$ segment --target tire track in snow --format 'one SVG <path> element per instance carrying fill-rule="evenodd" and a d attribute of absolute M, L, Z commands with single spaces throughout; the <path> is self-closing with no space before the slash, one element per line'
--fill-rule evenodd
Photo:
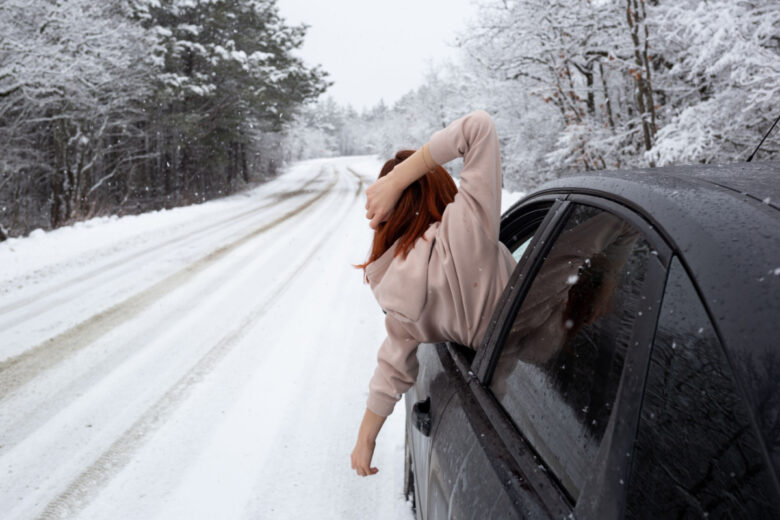
<path fill-rule="evenodd" d="M 237 326 L 230 331 L 189 370 L 173 384 L 165 394 L 159 399 L 98 458 L 95 462 L 74 479 L 63 492 L 49 503 L 40 517 L 44 519 L 72 517 L 88 505 L 91 499 L 107 484 L 110 479 L 128 463 L 135 452 L 155 430 L 161 427 L 187 397 L 194 386 L 212 371 L 227 354 L 233 349 L 256 322 L 266 313 L 268 309 L 302 272 L 302 268 L 330 237 L 358 199 L 360 192 L 357 192 L 351 203 L 343 205 L 339 218 L 332 221 L 328 229 L 295 266 L 264 302 L 252 309 Z M 332 184 L 327 191 L 333 188 Z"/>
<path fill-rule="evenodd" d="M 241 237 L 213 251 L 200 259 L 167 277 L 148 288 L 93 316 L 73 327 L 18 355 L 0 362 L 0 403 L 15 389 L 29 381 L 42 371 L 50 368 L 91 343 L 119 324 L 135 316 L 158 299 L 177 288 L 226 255 L 250 240 L 297 215 L 311 206 L 330 192 L 338 182 L 338 177 L 334 177 L 330 184 L 319 194 L 270 222 L 262 225 Z"/>
<path fill-rule="evenodd" d="M 227 217 L 219 221 L 205 226 L 199 225 L 197 229 L 171 239 L 160 241 L 139 250 L 115 259 L 53 286 L 46 287 L 33 294 L 0 306 L 0 315 L 16 311 L 33 303 L 39 303 L 44 299 L 60 292 L 65 289 L 73 289 L 75 285 L 84 282 L 93 282 L 88 285 L 99 285 L 95 279 L 101 277 L 114 276 L 113 270 L 127 266 L 130 261 L 160 253 L 160 247 L 179 246 L 193 238 L 198 239 L 207 234 L 254 216 L 266 209 L 273 206 L 283 200 L 306 194 L 311 184 L 321 178 L 325 170 L 321 168 L 319 173 L 297 190 L 270 195 L 274 199 L 260 205 Z M 17 325 L 30 319 L 38 317 L 39 311 L 34 309 L 24 315 L 12 317 L 13 324 Z M 69 296 L 56 299 L 54 305 L 67 301 Z M 48 266 L 47 270 L 58 266 Z M 15 283 L 15 279 L 8 282 Z"/>
<path fill-rule="evenodd" d="M 39 429 L 60 410 L 89 390 L 105 376 L 134 359 L 152 344 L 180 319 L 186 319 L 194 309 L 191 299 L 184 299 L 181 305 L 169 306 L 162 304 L 154 316 L 153 321 L 147 321 L 142 317 L 126 322 L 143 325 L 133 329 L 132 334 L 116 334 L 126 324 L 120 324 L 97 341 L 84 348 L 94 352 L 88 355 L 90 365 L 79 363 L 71 369 L 62 369 L 66 364 L 70 366 L 76 355 L 64 360 L 59 366 L 45 373 L 55 378 L 73 370 L 69 378 L 53 384 L 42 374 L 36 377 L 34 386 L 40 386 L 42 390 L 31 392 L 31 388 L 21 387 L 19 391 L 6 394 L 0 408 L 0 457 Z M 329 197 L 328 203 L 323 203 L 287 223 L 269 231 L 267 237 L 278 244 L 281 236 L 307 231 L 306 227 L 319 220 L 324 208 L 331 208 L 334 197 Z M 266 263 L 271 263 L 277 255 L 264 256 L 268 249 L 272 249 L 264 238 L 248 244 L 246 251 L 256 251 L 259 255 L 250 254 L 252 270 L 264 270 Z M 203 276 L 194 283 L 202 295 L 214 295 L 225 287 L 231 287 L 234 283 L 221 277 Z M 220 262 L 219 269 L 240 276 L 249 265 L 241 255 L 231 255 Z M 125 338 L 120 342 L 110 342 L 110 350 L 103 348 L 99 353 L 93 350 L 111 336 Z M 179 287 L 179 291 L 185 290 L 194 284 Z M 206 302 L 198 300 L 197 307 Z M 56 389 L 54 393 L 49 393 L 48 389 Z M 141 312 L 148 315 L 148 308 Z M 188 366 L 192 360 L 185 360 Z M 337 197 L 340 204 L 343 198 Z"/>
<path fill-rule="evenodd" d="M 365 184 L 364 178 L 357 172 L 353 169 L 347 166 L 346 168 L 350 174 L 351 174 L 358 180 L 358 185 L 355 193 L 355 197 L 359 197 L 363 191 Z"/>

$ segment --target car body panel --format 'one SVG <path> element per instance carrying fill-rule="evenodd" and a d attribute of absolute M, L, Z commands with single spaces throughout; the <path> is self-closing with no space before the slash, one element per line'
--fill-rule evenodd
<path fill-rule="evenodd" d="M 631 453 L 637 430 L 649 357 L 668 266 L 672 258 L 679 258 L 697 289 L 737 376 L 755 428 L 761 432 L 765 454 L 777 491 L 780 468 L 780 444 L 775 419 L 780 408 L 780 341 L 776 339 L 780 314 L 780 205 L 780 162 L 745 165 L 682 167 L 592 173 L 563 178 L 548 183 L 515 204 L 503 215 L 501 240 L 508 241 L 522 226 L 511 221 L 545 204 L 552 206 L 509 282 L 471 365 L 459 354 L 460 347 L 437 345 L 435 361 L 429 350 L 420 357 L 432 363 L 437 383 L 417 381 L 414 399 L 436 391 L 436 383 L 445 389 L 447 404 L 434 423 L 435 433 L 414 452 L 431 463 L 418 465 L 430 496 L 423 518 L 474 517 L 472 511 L 531 517 L 549 517 L 620 518 L 623 514 Z M 659 254 L 648 275 L 648 287 L 654 286 L 647 315 L 634 327 L 634 346 L 627 352 L 614 409 L 593 468 L 574 510 L 536 455 L 487 388 L 506 320 L 517 311 L 518 301 L 538 270 L 546 244 L 556 236 L 572 203 L 595 205 L 619 214 L 647 236 Z"/>
<path fill-rule="evenodd" d="M 437 436 L 443 412 L 456 389 L 451 375 L 443 364 L 435 344 L 421 344 L 418 348 L 417 355 L 419 363 L 419 370 L 416 382 L 405 394 L 406 424 L 406 431 L 412 453 L 415 493 L 418 510 L 425 511 L 427 507 L 429 488 L 428 477 L 432 442 Z M 413 416 L 412 409 L 415 403 L 422 402 L 430 398 L 430 413 L 432 428 L 429 436 L 423 435 L 414 425 L 410 418 Z"/>
<path fill-rule="evenodd" d="M 450 367 L 448 371 L 457 389 L 444 412 L 439 432 L 431 452 L 429 503 L 425 518 L 486 518 L 505 517 L 546 518 L 549 513 L 544 507 L 541 496 L 520 471 L 514 458 L 495 431 L 490 427 L 488 418 L 474 393 L 476 380 L 465 366 L 464 354 L 468 347 L 450 344 L 437 346 L 442 358 Z M 534 456 L 531 465 L 536 473 L 542 472 Z"/>

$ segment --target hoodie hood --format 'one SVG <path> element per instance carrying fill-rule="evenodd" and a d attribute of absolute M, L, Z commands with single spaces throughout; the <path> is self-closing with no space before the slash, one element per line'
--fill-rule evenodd
<path fill-rule="evenodd" d="M 439 226 L 438 221 L 429 227 L 420 239 L 419 237 L 404 259 L 401 255 L 394 257 L 398 242 L 395 242 L 381 257 L 366 267 L 366 274 L 375 297 L 383 310 L 402 321 L 413 322 L 418 320 L 426 303 L 428 288 L 428 267 L 435 240 L 435 233 Z"/>

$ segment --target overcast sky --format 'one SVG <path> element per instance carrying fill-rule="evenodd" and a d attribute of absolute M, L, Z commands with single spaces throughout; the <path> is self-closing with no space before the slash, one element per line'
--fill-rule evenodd
<path fill-rule="evenodd" d="M 450 45 L 455 41 L 455 33 L 465 29 L 467 21 L 475 17 L 476 11 L 472 0 L 277 0 L 281 15 L 290 23 L 306 22 L 310 27 L 299 54 L 308 65 L 321 64 L 335 84 L 325 93 L 341 103 L 350 103 L 358 109 L 373 105 L 382 99 L 390 105 L 406 92 L 420 85 L 429 63 L 439 61 L 443 58 L 457 59 L 458 50 Z"/>

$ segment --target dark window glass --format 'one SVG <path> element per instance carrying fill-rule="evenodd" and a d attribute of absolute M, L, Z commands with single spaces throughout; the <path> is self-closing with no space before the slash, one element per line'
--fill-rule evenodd
<path fill-rule="evenodd" d="M 631 225 L 608 212 L 585 206 L 578 206 L 571 213 L 564 228 L 546 256 L 516 316 L 500 353 L 490 386 L 494 394 L 526 437 L 573 498 L 577 497 L 595 456 L 611 411 L 624 361 L 624 355 L 632 336 L 634 322 L 646 307 L 642 295 L 647 263 L 651 253 L 647 243 Z"/>
<path fill-rule="evenodd" d="M 629 485 L 628 516 L 664 518 L 780 518 L 775 491 L 757 437 L 735 383 L 727 360 L 702 303 L 680 263 L 675 259 L 671 268 L 652 351 Z"/>

